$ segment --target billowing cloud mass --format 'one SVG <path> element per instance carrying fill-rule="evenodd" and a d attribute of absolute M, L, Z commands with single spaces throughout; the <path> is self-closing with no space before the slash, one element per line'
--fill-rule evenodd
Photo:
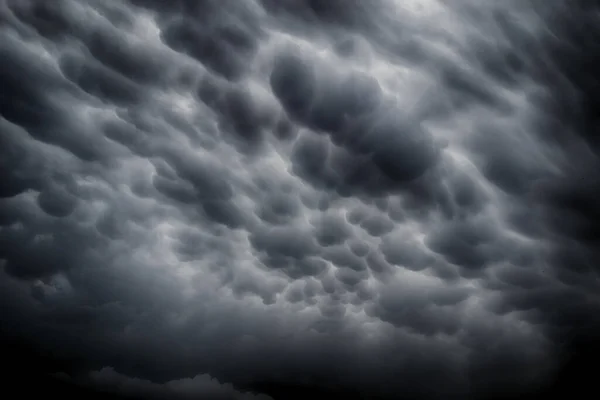
<path fill-rule="evenodd" d="M 134 398 L 262 400 L 304 398 L 492 398 L 594 388 L 592 362 L 600 353 L 594 339 L 600 336 L 599 218 L 600 206 L 599 78 L 600 10 L 594 1 L 363 0 L 0 0 L 0 331 L 14 375 L 27 382 L 47 375 L 87 390 Z"/>

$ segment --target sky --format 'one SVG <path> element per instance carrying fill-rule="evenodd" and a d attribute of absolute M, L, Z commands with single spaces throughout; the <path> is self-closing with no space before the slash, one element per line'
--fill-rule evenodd
<path fill-rule="evenodd" d="M 600 4 L 592 0 L 0 0 L 0 338 L 3 368 L 0 389 L 26 396 L 39 392 L 59 398 L 211 400 L 346 399 L 473 399 L 544 398 L 548 395 L 599 392 L 593 370 L 600 353 L 600 204 L 599 78 L 600 60 Z"/>

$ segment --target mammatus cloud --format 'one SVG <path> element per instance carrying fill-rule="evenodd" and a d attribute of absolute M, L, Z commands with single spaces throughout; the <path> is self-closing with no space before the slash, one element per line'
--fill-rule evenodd
<path fill-rule="evenodd" d="M 597 105 L 598 9 L 592 2 L 545 1 L 457 2 L 397 0 L 352 1 L 296 0 L 198 1 L 0 0 L 0 241 L 2 336 L 20 344 L 13 359 L 85 387 L 138 398 L 205 398 L 260 399 L 318 395 L 395 398 L 502 397 L 591 384 L 580 366 L 600 331 L 597 180 L 599 161 Z"/>

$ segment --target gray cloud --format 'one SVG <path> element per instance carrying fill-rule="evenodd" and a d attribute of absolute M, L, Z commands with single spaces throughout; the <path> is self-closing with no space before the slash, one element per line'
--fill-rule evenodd
<path fill-rule="evenodd" d="M 581 366 L 599 352 L 592 342 L 598 331 L 598 205 L 597 79 L 596 9 L 584 2 L 507 2 L 375 1 L 137 1 L 63 0 L 52 2 L 6 0 L 0 3 L 0 244 L 2 337 L 20 340 L 31 354 L 10 356 L 15 363 L 38 363 L 41 371 L 59 373 L 73 384 L 140 398 L 282 398 L 322 396 L 427 397 L 512 395 L 591 384 Z"/>

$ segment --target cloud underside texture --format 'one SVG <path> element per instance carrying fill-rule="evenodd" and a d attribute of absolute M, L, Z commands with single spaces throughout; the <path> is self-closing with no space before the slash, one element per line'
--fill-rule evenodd
<path fill-rule="evenodd" d="M 259 0 L 198 1 L 0 0 L 0 242 L 2 335 L 47 355 L 49 369 L 65 380 L 121 394 L 155 398 L 207 398 L 266 399 L 277 396 L 273 387 L 307 387 L 380 395 L 430 396 L 519 392 L 548 384 L 564 364 L 597 335 L 600 309 L 598 266 L 599 169 L 598 148 L 598 10 L 592 2 L 541 1 Z"/>

